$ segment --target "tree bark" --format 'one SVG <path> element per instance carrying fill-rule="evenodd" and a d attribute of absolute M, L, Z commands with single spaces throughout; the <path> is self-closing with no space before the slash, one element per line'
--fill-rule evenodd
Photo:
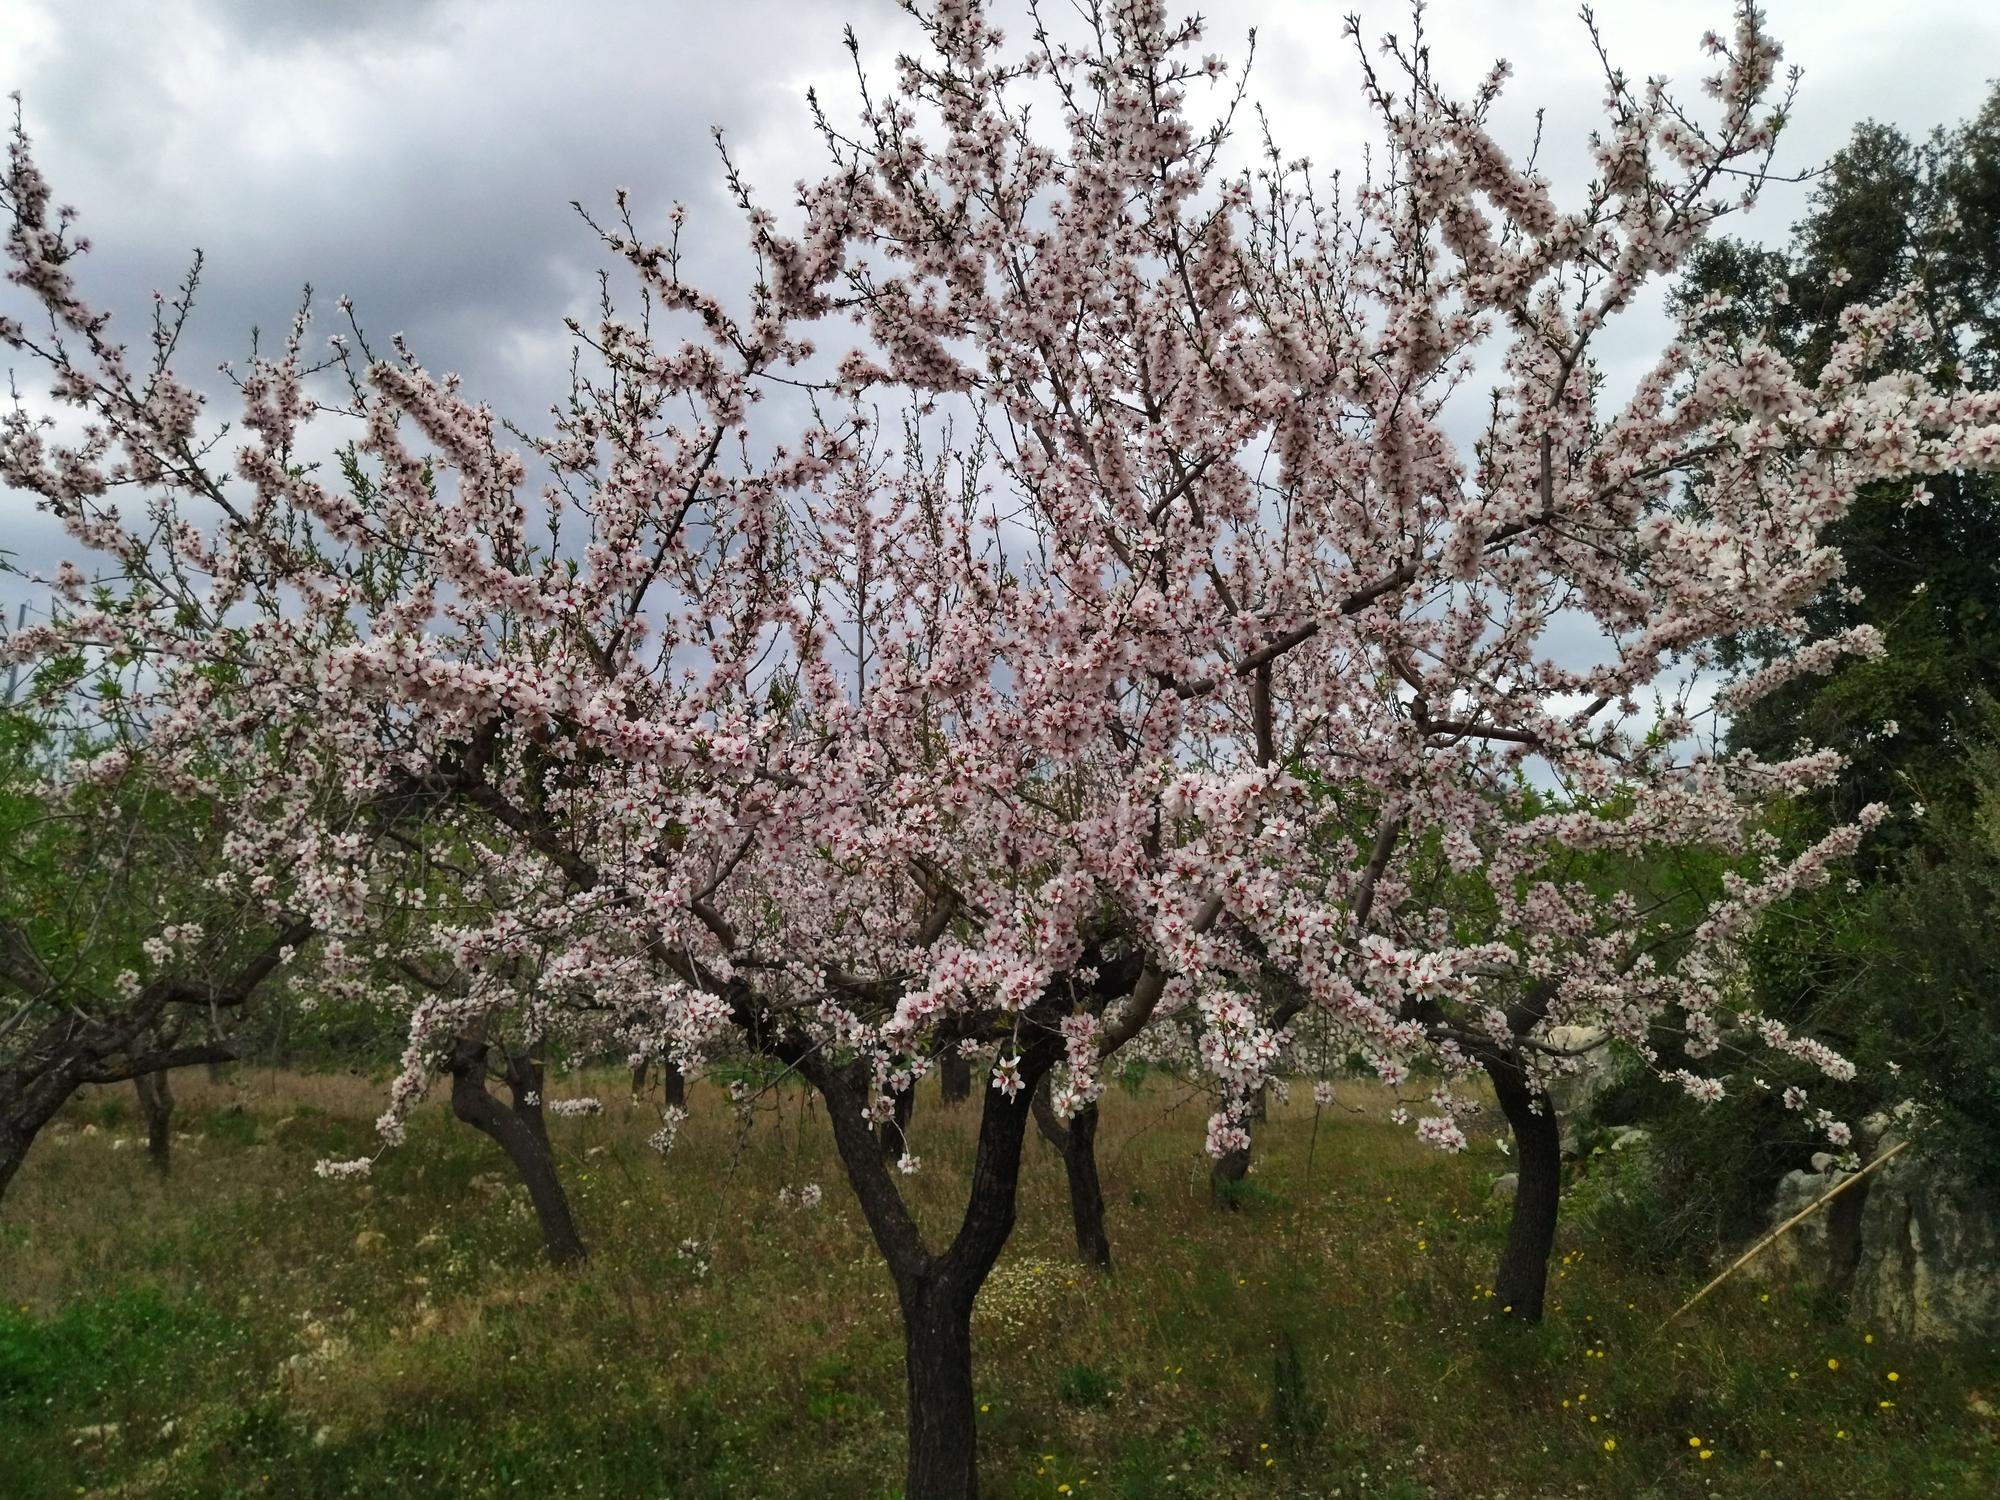
<path fill-rule="evenodd" d="M 1504 1316 L 1537 1323 L 1543 1318 L 1549 1261 L 1555 1241 L 1561 1194 L 1561 1135 L 1553 1100 L 1531 1089 L 1518 1057 L 1496 1054 L 1482 1058 L 1515 1141 L 1518 1181 L 1508 1233 L 1495 1274 L 1494 1297 Z"/>
<path fill-rule="evenodd" d="M 942 1103 L 959 1104 L 967 1102 L 971 1096 L 972 1074 L 970 1061 L 952 1047 L 944 1053 L 939 1066 Z"/>
<path fill-rule="evenodd" d="M 1058 1117 L 1049 1098 L 1046 1078 L 1034 1095 L 1033 1114 L 1040 1132 L 1060 1154 L 1065 1168 L 1075 1238 L 1079 1257 L 1084 1263 L 1109 1271 L 1113 1262 L 1105 1220 L 1105 1207 L 1095 1151 L 1095 1138 L 1099 1121 L 1099 1109 L 1095 1101 L 1083 1107 L 1067 1124 Z"/>
<path fill-rule="evenodd" d="M 688 1095 L 688 1080 L 682 1069 L 670 1059 L 662 1059 L 665 1106 L 672 1108 L 685 1109 Z"/>
<path fill-rule="evenodd" d="M 911 1087 L 893 1096 L 893 1118 L 878 1128 L 880 1147 L 884 1161 L 895 1161 L 908 1151 L 908 1125 L 913 1114 L 916 1089 Z"/>
<path fill-rule="evenodd" d="M 1215 1206 L 1233 1212 L 1240 1210 L 1242 1198 L 1241 1186 L 1246 1179 L 1251 1160 L 1251 1147 L 1245 1146 L 1229 1152 L 1212 1161 L 1210 1173 L 1212 1201 Z"/>
<path fill-rule="evenodd" d="M 164 1174 L 169 1170 L 171 1158 L 171 1125 L 174 1102 L 167 1071 L 140 1074 L 134 1077 L 133 1083 L 148 1130 L 148 1156 L 153 1167 Z"/>
<path fill-rule="evenodd" d="M 683 1071 L 671 1059 L 661 1058 L 665 1107 L 685 1109 L 687 1094 L 687 1079 Z M 652 1059 L 643 1058 L 632 1070 L 631 1098 L 635 1105 L 641 1100 Z"/>
<path fill-rule="evenodd" d="M 455 1116 L 492 1138 L 509 1158 L 527 1190 L 538 1219 L 545 1251 L 553 1263 L 564 1266 L 583 1259 L 587 1252 L 574 1223 L 543 1120 L 541 1101 L 543 1073 L 540 1063 L 523 1051 L 507 1050 L 502 1078 L 512 1094 L 512 1106 L 503 1105 L 487 1087 L 489 1044 L 467 1036 L 456 1041 L 446 1065 L 453 1078 L 452 1105 Z"/>
<path fill-rule="evenodd" d="M 38 1135 L 83 1083 L 83 1058 L 71 1058 L 44 1065 L 0 1070 L 0 1202 L 4 1196 Z"/>
<path fill-rule="evenodd" d="M 808 1048 L 795 1063 L 823 1096 L 846 1174 L 895 1281 L 905 1332 L 908 1441 L 905 1500 L 977 1500 L 977 1453 L 970 1320 L 976 1296 L 1011 1233 L 1016 1214 L 1022 1149 L 1034 1091 L 1058 1057 L 1058 1044 L 1045 1037 L 1023 1048 L 1020 1064 L 1022 1087 L 1011 1099 L 998 1088 L 985 1091 L 972 1181 L 958 1232 L 945 1252 L 932 1252 L 910 1214 L 862 1108 L 867 1083 L 857 1066 L 836 1067 Z"/>

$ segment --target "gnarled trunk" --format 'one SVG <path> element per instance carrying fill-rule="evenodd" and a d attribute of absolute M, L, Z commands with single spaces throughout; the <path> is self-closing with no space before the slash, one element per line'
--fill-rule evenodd
<path fill-rule="evenodd" d="M 1064 1164 L 1076 1243 L 1081 1261 L 1108 1271 L 1112 1265 L 1112 1254 L 1105 1222 L 1105 1207 L 1095 1151 L 1095 1138 L 1099 1121 L 1099 1109 L 1095 1101 L 1086 1105 L 1066 1123 L 1056 1115 L 1045 1080 L 1034 1094 L 1034 1119 L 1042 1134 L 1060 1154 Z"/>
<path fill-rule="evenodd" d="M 1495 1053 L 1482 1059 L 1515 1140 L 1518 1181 L 1507 1238 L 1494 1277 L 1495 1302 L 1506 1316 L 1537 1323 L 1543 1316 L 1549 1260 L 1555 1241 L 1561 1194 L 1561 1130 L 1552 1099 L 1532 1090 L 1518 1057 Z"/>
<path fill-rule="evenodd" d="M 452 1107 L 455 1115 L 494 1140 L 508 1156 L 526 1188 L 538 1219 L 546 1254 L 559 1266 L 583 1259 L 587 1252 L 575 1225 L 544 1124 L 541 1103 L 543 1072 L 540 1063 L 521 1050 L 507 1050 L 502 1078 L 512 1094 L 512 1105 L 504 1105 L 487 1087 L 489 1044 L 474 1037 L 458 1039 L 446 1063 L 453 1078 Z"/>
<path fill-rule="evenodd" d="M 171 1125 L 174 1102 L 167 1071 L 138 1074 L 132 1081 L 148 1131 L 148 1156 L 153 1167 L 164 1174 L 169 1169 L 171 1157 Z"/>

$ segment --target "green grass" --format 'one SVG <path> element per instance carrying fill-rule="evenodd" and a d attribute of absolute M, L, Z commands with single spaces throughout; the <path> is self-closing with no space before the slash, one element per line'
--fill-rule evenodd
<path fill-rule="evenodd" d="M 156 1179 L 114 1094 L 81 1101 L 32 1156 L 0 1214 L 0 1492 L 10 1500 L 63 1496 L 894 1496 L 901 1471 L 902 1350 L 892 1291 L 834 1163 L 821 1111 L 777 1089 L 746 1132 L 709 1085 L 670 1158 L 644 1147 L 654 1120 L 602 1079 L 603 1118 L 551 1122 L 592 1259 L 568 1276 L 541 1264 L 532 1221 L 497 1152 L 433 1101 L 366 1185 L 319 1182 L 314 1159 L 367 1152 L 380 1093 L 364 1080 L 246 1074 L 239 1089 L 184 1080 L 173 1175 Z M 1913 1347 L 1835 1323 L 1810 1289 L 1733 1284 L 1663 1333 L 1659 1325 L 1694 1285 L 1617 1266 L 1582 1229 L 1566 1229 L 1547 1323 L 1528 1329 L 1495 1318 L 1485 1284 L 1503 1222 L 1486 1184 L 1506 1163 L 1488 1146 L 1443 1159 L 1379 1118 L 1275 1108 L 1237 1212 L 1211 1206 L 1198 1105 L 1160 1075 L 1108 1097 L 1099 1141 L 1119 1272 L 1108 1280 L 1073 1264 L 1059 1162 L 1032 1142 L 1019 1226 L 975 1316 L 983 1475 L 992 1496 L 1490 1496 L 1986 1496 L 2000 1467 L 2000 1359 L 1992 1349 Z M 933 1235 L 955 1214 L 974 1118 L 925 1098 L 912 1129 L 927 1170 L 908 1185 Z M 783 1207 L 778 1187 L 813 1180 L 826 1190 L 819 1210 Z M 709 1270 L 679 1250 L 701 1240 Z"/>

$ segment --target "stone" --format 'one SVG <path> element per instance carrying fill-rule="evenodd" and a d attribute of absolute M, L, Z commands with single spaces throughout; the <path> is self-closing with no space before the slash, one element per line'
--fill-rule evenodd
<path fill-rule="evenodd" d="M 1836 1164 L 1836 1158 L 1831 1154 L 1823 1151 L 1814 1153 L 1810 1159 L 1811 1170 L 1816 1173 L 1828 1173 Z"/>
<path fill-rule="evenodd" d="M 1873 1331 L 1911 1339 L 1987 1340 L 2000 1336 L 2000 1240 L 2000 1203 L 1948 1168 L 1911 1150 L 1896 1157 L 1789 1229 L 1743 1268 L 1752 1277 L 1798 1277 L 1846 1295 L 1850 1319 Z M 1794 1170 L 1779 1180 L 1769 1224 L 1776 1229 L 1853 1176 L 1820 1152 L 1811 1171 Z M 1893 1149 L 1898 1143 L 1885 1117 L 1874 1134 L 1879 1152 Z"/>
<path fill-rule="evenodd" d="M 1850 1300 L 1854 1317 L 1868 1327 L 1920 1339 L 1991 1339 L 2000 1336 L 2000 1223 L 2000 1204 L 1951 1171 L 1910 1151 L 1883 1166 L 1870 1181 L 1862 1214 L 1862 1243 Z"/>
<path fill-rule="evenodd" d="M 1576 1122 L 1612 1080 L 1614 1059 L 1606 1031 L 1600 1027 L 1558 1026 L 1550 1028 L 1541 1039 L 1551 1048 L 1571 1055 L 1560 1063 L 1566 1069 L 1549 1083 L 1549 1096 L 1559 1119 L 1564 1155 L 1574 1156 L 1579 1153 Z"/>
<path fill-rule="evenodd" d="M 1491 1198 L 1503 1200 L 1510 1199 L 1516 1196 L 1518 1189 L 1519 1174 L 1511 1172 L 1496 1177 L 1491 1186 Z"/>
<path fill-rule="evenodd" d="M 1800 1276 L 1823 1285 L 1841 1283 L 1849 1273 L 1852 1248 L 1836 1231 L 1833 1211 L 1851 1192 L 1809 1215 L 1775 1240 L 1743 1268 L 1752 1277 Z M 1771 1211 L 1769 1227 L 1774 1230 L 1820 1199 L 1851 1174 L 1838 1172 L 1826 1176 L 1816 1171 L 1793 1170 L 1779 1180 Z"/>
<path fill-rule="evenodd" d="M 1616 1153 L 1630 1150 L 1643 1150 L 1651 1141 L 1651 1133 L 1643 1128 L 1634 1126 L 1620 1126 L 1612 1129 L 1608 1134 L 1609 1148 Z"/>
<path fill-rule="evenodd" d="M 386 1248 L 387 1240 L 386 1234 L 376 1230 L 365 1230 L 357 1234 L 354 1243 L 355 1252 L 362 1254 L 371 1254 Z"/>

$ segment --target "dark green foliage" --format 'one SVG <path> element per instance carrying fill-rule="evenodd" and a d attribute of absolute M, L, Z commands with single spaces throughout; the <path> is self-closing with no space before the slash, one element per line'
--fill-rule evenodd
<path fill-rule="evenodd" d="M 1928 477 L 1929 504 L 1913 504 L 1910 486 L 1871 486 L 1826 536 L 1844 557 L 1845 574 L 1804 612 L 1818 634 L 1866 624 L 1881 633 L 1886 654 L 1791 683 L 1740 713 L 1729 726 L 1731 747 L 1782 757 L 1802 740 L 1842 751 L 1851 764 L 1837 786 L 1779 811 L 1773 828 L 1790 848 L 1806 844 L 1875 801 L 1902 812 L 1864 844 L 1855 891 L 1840 884 L 1800 893 L 1766 919 L 1752 947 L 1750 977 L 1760 1010 L 1845 1052 L 1862 1070 L 1854 1085 L 1839 1088 L 1758 1048 L 1716 1106 L 1694 1107 L 1671 1090 L 1639 1086 L 1597 1108 L 1645 1116 L 1656 1137 L 1658 1176 L 1650 1209 L 1607 1198 L 1597 1205 L 1614 1238 L 1621 1223 L 1648 1242 L 1652 1258 L 1699 1258 L 1715 1240 L 1741 1239 L 1763 1227 L 1773 1182 L 1826 1144 L 1776 1098 L 1792 1082 L 1848 1120 L 1916 1095 L 1943 1124 L 1926 1139 L 2000 1187 L 2000 937 L 2000 845 L 1993 810 L 2000 805 L 2000 713 L 2000 478 L 1950 474 Z M 1831 164 L 1789 246 L 1779 251 L 1719 240 L 1702 249 L 1676 295 L 1710 332 L 1763 340 L 1812 375 L 1827 359 L 1845 309 L 1892 295 L 1912 281 L 1948 356 L 1940 377 L 1989 386 L 2000 378 L 2000 89 L 1973 119 L 1917 142 L 1880 123 L 1863 124 Z M 1785 650 L 1783 642 L 1753 635 L 1730 643 L 1729 664 L 1752 671 Z"/>

